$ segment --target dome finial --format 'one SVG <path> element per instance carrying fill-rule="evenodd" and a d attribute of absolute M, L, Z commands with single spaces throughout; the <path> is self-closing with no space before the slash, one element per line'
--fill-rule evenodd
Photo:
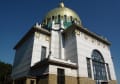
<path fill-rule="evenodd" d="M 64 6 L 64 2 L 63 1 L 65 0 L 61 0 L 59 6 L 63 8 Z"/>

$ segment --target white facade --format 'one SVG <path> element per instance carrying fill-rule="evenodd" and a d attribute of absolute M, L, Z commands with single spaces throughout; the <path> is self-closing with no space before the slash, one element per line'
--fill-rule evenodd
<path fill-rule="evenodd" d="M 36 65 L 34 64 L 40 61 L 41 61 L 41 47 L 44 46 L 45 46 L 47 50 L 46 55 L 46 59 L 48 57 L 50 44 L 49 40 L 50 42 L 50 37 L 47 35 L 43 34 L 39 32 L 35 32 L 34 38 L 33 49 L 32 53 L 31 66 Z"/>
<path fill-rule="evenodd" d="M 112 79 L 112 80 L 116 80 L 115 74 L 114 71 L 115 73 L 114 69 L 111 55 L 109 47 L 109 45 L 107 45 L 104 43 L 98 40 L 97 40 L 94 38 L 78 30 L 75 30 L 79 32 L 79 34 L 76 33 L 77 47 L 78 60 L 79 74 L 80 77 L 88 77 L 87 68 L 86 58 L 92 58 L 92 54 L 93 50 L 98 50 L 102 55 L 105 61 L 105 63 L 108 63 L 109 64 L 110 72 Z"/>
<path fill-rule="evenodd" d="M 14 63 L 13 74 L 12 74 L 14 78 L 25 76 L 29 74 L 30 67 L 34 66 L 37 63 L 41 61 L 41 47 L 44 46 L 46 47 L 46 54 L 45 58 L 48 58 L 49 53 L 51 50 L 51 54 L 50 58 L 51 60 L 55 60 L 60 62 L 69 64 L 76 65 L 78 66 L 78 70 L 74 70 L 64 67 L 50 65 L 49 68 L 46 73 L 52 74 L 56 74 L 56 72 L 57 68 L 61 68 L 66 70 L 66 73 L 64 74 L 71 76 L 71 75 L 75 76 L 84 77 L 88 77 L 87 67 L 86 58 L 91 58 L 92 52 L 94 50 L 98 50 L 102 55 L 104 57 L 105 63 L 108 63 L 110 68 L 110 73 L 112 78 L 110 79 L 115 80 L 116 80 L 115 74 L 110 52 L 109 45 L 106 44 L 87 34 L 79 30 L 75 29 L 72 28 L 70 31 L 70 29 L 63 34 L 62 31 L 56 31 L 52 30 L 51 32 L 51 36 L 45 34 L 40 32 L 34 32 L 34 35 L 32 36 L 21 45 L 16 51 L 15 61 Z M 71 72 L 76 72 L 72 74 L 67 74 Z M 93 74 L 92 72 L 92 77 L 94 80 Z M 59 27 L 58 25 L 55 27 Z M 91 66 L 92 68 L 92 65 Z"/>

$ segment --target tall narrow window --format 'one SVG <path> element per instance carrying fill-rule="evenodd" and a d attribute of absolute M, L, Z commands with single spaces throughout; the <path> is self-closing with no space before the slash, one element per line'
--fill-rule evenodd
<path fill-rule="evenodd" d="M 61 20 L 61 16 L 59 15 L 58 15 L 58 22 L 59 24 Z"/>
<path fill-rule="evenodd" d="M 107 69 L 109 80 L 111 80 L 110 69 L 108 63 L 107 65 L 106 63 Z"/>
<path fill-rule="evenodd" d="M 65 84 L 65 74 L 64 69 L 57 69 L 57 84 Z"/>
<path fill-rule="evenodd" d="M 43 46 L 41 48 L 41 60 L 45 59 L 46 57 L 46 48 L 47 47 Z"/>
<path fill-rule="evenodd" d="M 90 58 L 85 59 L 87 60 L 87 64 L 88 76 L 90 78 L 92 78 L 91 67 Z"/>
<path fill-rule="evenodd" d="M 50 20 L 50 18 L 47 18 L 47 24 L 49 24 Z"/>
<path fill-rule="evenodd" d="M 54 18 L 56 17 L 52 16 L 52 20 L 56 19 Z"/>
<path fill-rule="evenodd" d="M 57 20 L 57 16 L 54 16 L 55 22 L 56 24 Z"/>
<path fill-rule="evenodd" d="M 70 17 L 70 21 L 72 22 L 73 21 L 73 17 L 71 15 Z"/>
<path fill-rule="evenodd" d="M 67 15 L 64 15 L 64 21 L 67 22 Z"/>

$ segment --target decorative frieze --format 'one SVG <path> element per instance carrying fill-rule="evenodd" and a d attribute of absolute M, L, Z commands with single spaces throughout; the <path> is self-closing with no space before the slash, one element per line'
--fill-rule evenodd
<path fill-rule="evenodd" d="M 79 30 L 75 30 L 75 33 L 76 35 L 80 35 L 80 31 Z"/>
<path fill-rule="evenodd" d="M 35 38 L 37 39 L 41 39 L 43 41 L 49 41 L 50 39 L 50 37 L 44 34 L 43 34 L 36 32 L 35 33 Z"/>
<path fill-rule="evenodd" d="M 75 30 L 75 34 L 78 36 L 79 36 L 85 40 L 87 41 L 85 42 L 88 42 L 101 47 L 104 48 L 106 48 L 106 44 L 105 44 L 102 42 L 96 39 L 95 38 L 88 35 L 84 33 L 79 31 L 80 30 Z"/>
<path fill-rule="evenodd" d="M 40 33 L 35 32 L 35 38 L 39 39 L 40 35 Z"/>

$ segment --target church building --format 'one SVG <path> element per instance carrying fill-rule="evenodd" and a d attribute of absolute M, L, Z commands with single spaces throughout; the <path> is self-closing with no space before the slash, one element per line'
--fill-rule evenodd
<path fill-rule="evenodd" d="M 107 39 L 102 36 L 96 34 L 96 33 L 92 32 L 83 26 L 80 17 L 71 9 L 65 6 L 63 2 L 60 2 L 58 7 L 55 8 L 48 12 L 41 23 L 37 23 L 33 26 L 31 28 L 15 46 L 14 48 L 16 52 L 15 53 L 12 75 L 13 80 L 13 84 L 117 84 L 116 79 L 115 70 L 114 72 L 114 67 L 110 50 L 110 46 L 111 44 Z"/>

